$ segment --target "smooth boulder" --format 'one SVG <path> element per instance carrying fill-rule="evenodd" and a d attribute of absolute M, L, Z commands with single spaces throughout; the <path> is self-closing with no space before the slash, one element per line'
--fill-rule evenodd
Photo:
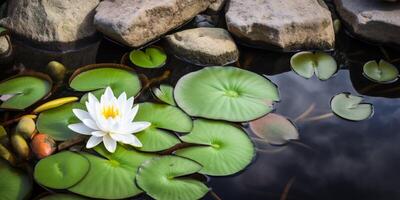
<path fill-rule="evenodd" d="M 225 4 L 227 0 L 216 0 L 209 6 L 209 10 L 212 12 L 217 12 L 221 11 Z"/>

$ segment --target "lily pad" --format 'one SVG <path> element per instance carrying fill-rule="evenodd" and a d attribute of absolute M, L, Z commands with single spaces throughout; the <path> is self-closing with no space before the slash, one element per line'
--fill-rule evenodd
<path fill-rule="evenodd" d="M 375 82 L 380 83 L 391 83 L 397 80 L 398 80 L 399 75 L 399 71 L 395 66 L 388 62 L 384 60 L 379 60 L 379 64 L 375 61 L 370 61 L 366 63 L 363 67 L 363 75 L 367 78 Z"/>
<path fill-rule="evenodd" d="M 89 169 L 89 163 L 87 159 L 81 155 L 69 151 L 65 151 L 45 158 L 39 161 L 35 167 L 34 174 L 35 181 L 44 186 L 55 189 L 65 189 L 70 187 L 74 185 L 80 181 L 87 173 Z"/>
<path fill-rule="evenodd" d="M 177 106 L 176 105 L 173 95 L 173 91 L 174 89 L 172 86 L 163 84 L 158 88 L 155 88 L 153 89 L 153 93 L 157 98 L 163 102 L 173 106 Z"/>
<path fill-rule="evenodd" d="M 0 159 L 0 193 L 1 199 L 10 200 L 20 200 L 27 199 L 28 196 L 32 188 L 32 180 L 24 173 L 10 166 L 7 162 Z"/>
<path fill-rule="evenodd" d="M 285 144 L 290 140 L 298 140 L 299 136 L 298 130 L 292 122 L 286 118 L 278 114 L 273 113 L 269 113 L 269 114 L 263 117 L 253 121 L 249 123 L 251 129 L 258 137 L 263 138 L 267 142 L 274 145 L 281 145 Z"/>
<path fill-rule="evenodd" d="M 50 92 L 52 85 L 51 81 L 46 76 L 42 75 L 35 76 L 31 75 L 21 75 L 4 81 L 0 83 L 0 100 L 4 102 L 0 106 L 0 108 L 9 109 L 22 110 L 32 105 L 46 96 Z"/>
<path fill-rule="evenodd" d="M 373 114 L 373 105 L 368 103 L 361 103 L 363 100 L 363 98 L 359 96 L 355 96 L 348 93 L 342 93 L 333 97 L 331 101 L 331 108 L 334 113 L 335 114 L 345 119 L 353 121 L 359 121 L 364 120 L 370 118 Z"/>
<path fill-rule="evenodd" d="M 136 135 L 143 145 L 143 147 L 137 149 L 143 151 L 154 152 L 164 150 L 172 147 L 180 143 L 180 140 L 173 134 L 167 131 L 183 132 L 187 132 L 191 131 L 192 127 L 192 119 L 180 109 L 176 107 L 164 104 L 146 103 L 140 103 L 139 106 L 139 110 L 135 119 L 137 121 L 146 121 L 151 123 L 151 126 L 143 131 L 138 133 Z"/>
<path fill-rule="evenodd" d="M 296 73 L 301 76 L 308 79 L 312 77 L 315 74 L 321 80 L 326 80 L 333 76 L 338 70 L 337 64 L 334 58 L 328 54 L 322 52 L 318 52 L 312 53 L 314 52 L 303 51 L 305 52 L 300 52 L 293 55 L 290 61 L 292 69 Z"/>
<path fill-rule="evenodd" d="M 190 147 L 177 150 L 174 154 L 191 159 L 201 164 L 203 167 L 199 172 L 204 174 L 216 176 L 224 176 L 236 173 L 242 170 L 251 163 L 255 154 L 254 146 L 247 134 L 241 129 L 227 123 L 202 119 L 194 120 L 194 126 L 192 132 L 186 135 L 181 137 L 182 141 L 193 144 L 197 144 L 201 146 Z"/>
<path fill-rule="evenodd" d="M 197 71 L 187 74 L 180 79 L 175 87 L 174 94 L 177 105 L 187 113 L 192 116 L 213 119 L 237 122 L 250 121 L 265 115 L 273 110 L 273 101 L 279 101 L 279 93 L 276 85 L 264 77 L 252 72 L 234 67 L 207 67 Z"/>
<path fill-rule="evenodd" d="M 74 72 L 70 80 L 70 87 L 77 91 L 92 92 L 98 99 L 104 92 L 106 87 L 110 86 L 116 96 L 119 96 L 122 92 L 126 93 L 128 98 L 136 95 L 141 89 L 141 83 L 137 74 L 133 70 L 128 67 L 123 65 L 113 64 L 95 64 L 97 65 L 92 65 L 81 68 Z M 87 97 L 86 94 L 80 101 L 86 101 Z"/>
<path fill-rule="evenodd" d="M 71 109 L 78 108 L 83 108 L 84 106 L 78 103 L 69 103 L 40 113 L 40 114 L 37 120 L 37 128 L 39 132 L 49 135 L 55 140 L 60 141 L 64 141 L 73 137 L 77 135 L 75 132 L 68 128 L 68 124 L 78 123 L 79 121 L 75 116 Z"/>
<path fill-rule="evenodd" d="M 53 195 L 49 195 L 42 198 L 39 199 L 41 200 L 89 200 L 86 198 L 71 194 L 51 194 Z"/>
<path fill-rule="evenodd" d="M 163 50 L 159 47 L 150 47 L 145 49 L 145 51 L 138 50 L 134 50 L 130 53 L 129 57 L 132 63 L 136 65 L 137 66 L 144 68 L 158 68 L 164 66 L 166 62 L 167 56 Z"/>
<path fill-rule="evenodd" d="M 201 170 L 202 166 L 196 162 L 188 159 L 176 156 L 162 156 L 164 157 L 155 158 L 143 164 L 139 169 L 136 180 L 139 187 L 145 191 L 150 196 L 155 199 L 170 200 L 184 200 L 199 199 L 205 195 L 209 190 L 209 188 L 201 182 L 197 180 L 191 179 L 185 176 L 195 173 Z"/>
<path fill-rule="evenodd" d="M 78 183 L 69 189 L 71 192 L 92 198 L 111 199 L 120 199 L 132 197 L 143 192 L 135 185 L 135 177 L 139 167 L 143 162 L 154 157 L 156 155 L 142 153 L 132 150 L 125 149 L 124 147 L 118 146 L 115 153 L 111 154 L 102 145 L 95 147 L 95 150 L 105 158 L 85 153 L 81 154 L 88 159 L 90 164 L 90 169 L 87 175 Z"/>

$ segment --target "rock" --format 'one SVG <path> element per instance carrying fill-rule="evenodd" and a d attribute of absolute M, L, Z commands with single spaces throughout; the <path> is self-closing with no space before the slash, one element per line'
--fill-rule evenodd
<path fill-rule="evenodd" d="M 334 47 L 335 36 L 330 12 L 325 3 L 321 0 L 230 0 L 227 6 L 226 20 L 229 31 L 236 36 L 251 45 L 257 45 L 261 44 L 277 48 L 284 51 L 290 51 L 304 49 L 330 49 Z"/>
<path fill-rule="evenodd" d="M 209 6 L 209 10 L 212 12 L 217 12 L 221 11 L 224 6 L 226 2 L 226 0 L 214 0 L 216 1 Z"/>
<path fill-rule="evenodd" d="M 345 25 L 349 27 L 354 34 L 371 41 L 385 43 L 391 43 L 399 45 L 400 43 L 400 4 L 396 3 L 387 3 L 376 0 L 372 1 L 372 0 L 367 1 L 363 0 L 334 0 L 337 10 Z"/>
<path fill-rule="evenodd" d="M 166 39 L 169 45 L 171 51 L 178 57 L 182 59 L 198 65 L 204 66 L 217 65 L 224 65 L 232 63 L 237 61 L 239 56 L 239 52 L 236 45 L 230 35 L 228 31 L 220 28 L 197 28 L 193 29 L 186 30 L 167 36 Z"/>
<path fill-rule="evenodd" d="M 178 27 L 194 17 L 199 13 L 207 9 L 210 4 L 210 0 L 135 0 L 134 3 L 130 0 L 105 0 L 101 2 L 96 10 L 97 12 L 94 19 L 95 24 L 98 30 L 113 39 L 131 47 L 137 47 L 145 44 L 157 38 L 171 30 Z"/>
<path fill-rule="evenodd" d="M 0 55 L 2 55 L 7 54 L 10 48 L 10 46 L 9 42 L 7 38 L 9 36 L 1 36 L 0 39 Z"/>

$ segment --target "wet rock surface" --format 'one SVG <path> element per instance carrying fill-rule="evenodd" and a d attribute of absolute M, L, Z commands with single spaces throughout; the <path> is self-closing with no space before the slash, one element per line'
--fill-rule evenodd
<path fill-rule="evenodd" d="M 5 54 L 9 51 L 10 47 L 9 40 L 6 38 L 9 36 L 1 36 L 0 39 L 0 55 Z"/>

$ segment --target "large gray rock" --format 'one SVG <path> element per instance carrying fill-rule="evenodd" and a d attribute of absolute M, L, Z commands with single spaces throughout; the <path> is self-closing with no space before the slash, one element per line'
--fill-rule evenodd
<path fill-rule="evenodd" d="M 216 1 L 212 3 L 209 7 L 209 9 L 213 12 L 217 12 L 221 11 L 225 4 L 227 0 L 214 0 Z"/>
<path fill-rule="evenodd" d="M 400 3 L 395 3 L 383 2 L 380 0 L 335 0 L 335 5 L 340 16 L 353 33 L 366 39 L 377 42 L 400 44 Z"/>
<path fill-rule="evenodd" d="M 226 20 L 229 31 L 241 39 L 253 45 L 265 44 L 269 46 L 276 47 L 285 51 L 289 51 L 303 49 L 330 49 L 334 47 L 335 36 L 330 11 L 322 0 L 231 0 L 228 4 L 228 10 L 226 14 Z"/>
<path fill-rule="evenodd" d="M 97 12 L 95 16 L 95 24 L 98 30 L 102 32 L 106 35 L 120 42 L 129 46 L 136 47 L 143 45 L 151 41 L 173 29 L 183 24 L 187 21 L 194 17 L 199 13 L 205 10 L 210 4 L 210 0 L 134 0 L 103 0 L 96 10 Z"/>
<path fill-rule="evenodd" d="M 228 31 L 220 28 L 196 28 L 194 29 L 185 30 L 168 36 L 167 35 L 166 39 L 169 45 L 171 51 L 178 57 L 182 59 L 198 65 L 204 66 L 217 65 L 224 65 L 236 62 L 239 56 L 239 52 L 236 45 L 232 39 Z"/>

